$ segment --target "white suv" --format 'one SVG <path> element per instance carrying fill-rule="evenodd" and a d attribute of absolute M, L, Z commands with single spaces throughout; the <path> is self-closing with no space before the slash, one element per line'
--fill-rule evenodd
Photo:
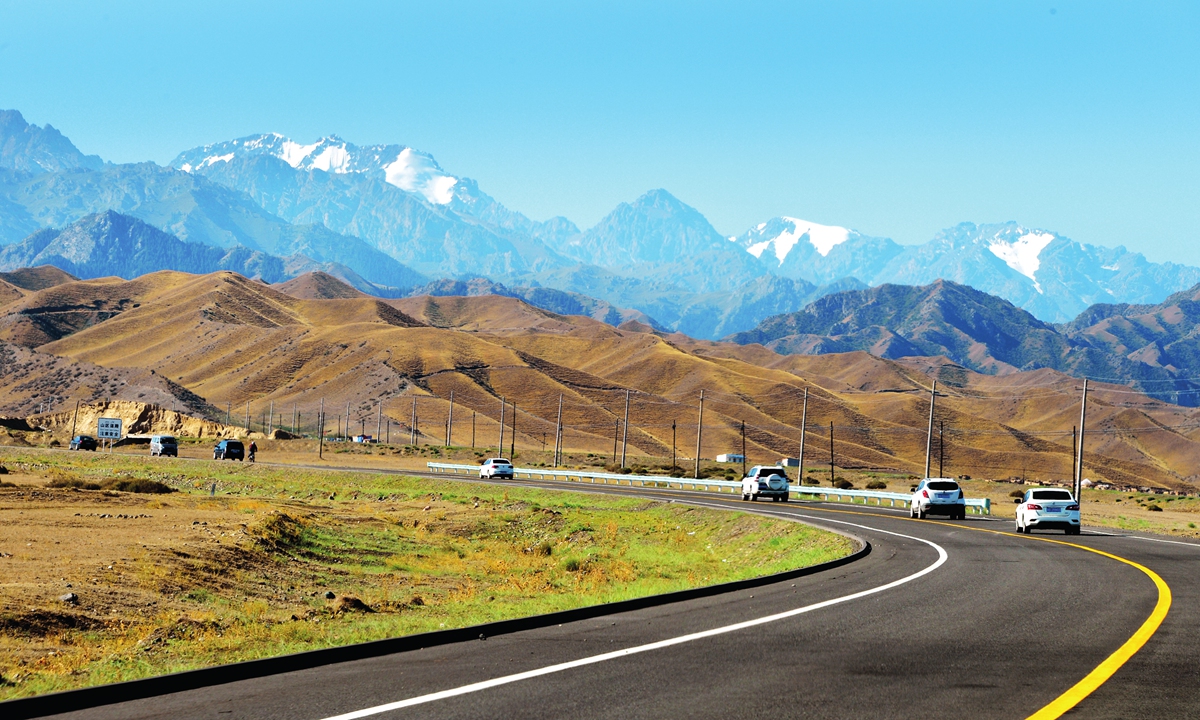
<path fill-rule="evenodd" d="M 915 489 L 910 502 L 910 517 L 924 519 L 928 514 L 948 515 L 951 520 L 965 520 L 965 497 L 963 491 L 956 481 L 946 478 L 926 478 L 921 481 Z"/>
<path fill-rule="evenodd" d="M 754 501 L 761 496 L 769 497 L 774 501 L 788 502 L 790 495 L 790 487 L 786 472 L 783 468 L 775 466 L 755 466 L 749 470 L 748 474 L 742 481 L 742 499 Z"/>
<path fill-rule="evenodd" d="M 1015 500 L 1019 504 L 1016 510 L 1015 527 L 1016 532 L 1030 533 L 1034 528 L 1062 529 L 1068 535 L 1080 535 L 1081 525 L 1079 506 L 1071 492 L 1062 489 L 1038 488 L 1028 490 L 1023 497 Z"/>
<path fill-rule="evenodd" d="M 480 468 L 479 476 L 481 479 L 494 478 L 503 478 L 512 479 L 514 476 L 514 470 L 513 466 L 509 460 L 502 458 L 492 458 L 485 461 Z"/>

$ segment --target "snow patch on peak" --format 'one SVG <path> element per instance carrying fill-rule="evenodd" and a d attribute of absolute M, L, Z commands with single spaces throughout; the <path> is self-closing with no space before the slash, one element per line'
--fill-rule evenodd
<path fill-rule="evenodd" d="M 793 217 L 780 217 L 780 220 L 792 225 L 792 230 L 786 230 L 767 242 L 775 246 L 775 255 L 781 265 L 800 239 L 807 235 L 813 247 L 823 257 L 827 257 L 830 250 L 850 238 L 850 230 L 833 226 L 827 226 Z M 755 253 L 751 250 L 757 256 L 761 256 L 762 250 Z M 765 223 L 758 227 L 761 231 Z"/>
<path fill-rule="evenodd" d="M 786 217 L 782 219 L 792 223 L 794 229 L 792 234 L 793 238 L 784 250 L 781 240 L 788 234 L 781 235 L 776 242 L 776 253 L 781 263 L 794 244 L 804 235 L 808 235 L 809 241 L 820 255 L 827 256 L 835 246 L 844 242 L 849 238 L 850 232 L 847 228 L 823 225 L 794 218 Z"/>
<path fill-rule="evenodd" d="M 445 174 L 431 156 L 406 148 L 399 153 L 394 161 L 384 167 L 386 182 L 408 192 L 418 192 L 431 202 L 444 205 L 450 203 L 453 197 L 453 188 L 458 182 L 457 178 Z"/>
<path fill-rule="evenodd" d="M 311 160 L 309 164 L 310 168 L 336 173 L 345 173 L 349 172 L 350 157 L 345 145 L 329 145 Z"/>
<path fill-rule="evenodd" d="M 773 240 L 766 240 L 753 244 L 746 248 L 748 252 L 757 258 L 761 258 L 764 251 L 772 244 Z M 781 258 L 780 262 L 782 262 Z"/>
<path fill-rule="evenodd" d="M 200 163 L 197 167 L 200 168 L 213 165 L 217 162 L 230 162 L 234 157 L 234 153 L 227 153 L 229 154 L 222 155 L 210 156 Z"/>
<path fill-rule="evenodd" d="M 314 143 L 310 145 L 301 145 L 287 138 L 283 143 L 278 157 L 294 168 L 298 168 L 301 163 L 315 150 L 320 143 Z"/>
<path fill-rule="evenodd" d="M 1010 243 L 996 236 L 987 248 L 997 257 L 1005 262 L 1009 267 L 1030 279 L 1039 293 L 1044 292 L 1035 277 L 1040 265 L 1040 252 L 1054 240 L 1055 236 L 1050 233 L 1037 233 L 1029 232 Z"/>

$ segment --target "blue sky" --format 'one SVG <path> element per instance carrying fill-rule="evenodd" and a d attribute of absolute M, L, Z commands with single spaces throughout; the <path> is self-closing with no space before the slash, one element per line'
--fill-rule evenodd
<path fill-rule="evenodd" d="M 17 108 L 33 123 L 52 123 L 86 151 L 116 161 L 168 161 L 183 148 L 273 130 L 306 142 L 331 132 L 357 143 L 398 142 L 431 152 L 450 173 L 469 176 L 505 204 L 540 220 L 561 213 L 586 228 L 615 206 L 652 188 L 664 187 L 704 213 L 719 230 L 730 235 L 781 213 L 918 243 L 956 222 L 1015 220 L 1104 246 L 1123 244 L 1157 260 L 1200 261 L 1200 4 L 1075 2 L 603 3 L 306 3 L 0 2 L 0 108 Z"/>

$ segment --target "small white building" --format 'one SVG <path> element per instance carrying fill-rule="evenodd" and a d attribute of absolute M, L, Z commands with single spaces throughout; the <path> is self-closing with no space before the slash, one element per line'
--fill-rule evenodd
<path fill-rule="evenodd" d="M 798 458 L 782 458 L 779 462 L 780 467 L 799 467 L 799 462 L 800 462 Z"/>
<path fill-rule="evenodd" d="M 729 453 L 724 454 L 720 454 L 716 456 L 716 461 L 722 463 L 740 463 L 745 461 L 745 457 L 741 454 Z"/>

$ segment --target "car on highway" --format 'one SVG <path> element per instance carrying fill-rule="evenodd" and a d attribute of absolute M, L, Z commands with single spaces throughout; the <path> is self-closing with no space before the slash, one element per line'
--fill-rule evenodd
<path fill-rule="evenodd" d="M 965 520 L 966 508 L 964 491 L 955 480 L 947 478 L 925 478 L 917 485 L 910 501 L 910 517 L 924 519 L 929 515 L 947 515 L 952 520 Z"/>
<path fill-rule="evenodd" d="M 178 457 L 178 448 L 176 438 L 169 435 L 153 435 L 150 441 L 150 452 L 151 456 L 167 456 Z"/>
<path fill-rule="evenodd" d="M 214 448 L 214 460 L 226 460 L 224 459 L 243 461 L 245 454 L 245 449 L 243 443 L 237 440 L 221 440 Z"/>
<path fill-rule="evenodd" d="M 788 477 L 784 468 L 777 466 L 753 466 L 742 480 L 742 500 L 756 501 L 760 497 L 768 497 L 775 501 L 788 502 L 790 497 L 790 487 Z"/>
<path fill-rule="evenodd" d="M 97 442 L 95 438 L 85 435 L 79 435 L 72 438 L 69 444 L 69 450 L 78 450 L 97 451 Z"/>
<path fill-rule="evenodd" d="M 1080 507 L 1070 491 L 1056 488 L 1035 488 L 1027 491 L 1022 498 L 1014 499 L 1018 505 L 1015 518 L 1015 531 L 1028 534 L 1034 529 L 1060 529 L 1069 535 L 1079 535 L 1081 530 Z"/>
<path fill-rule="evenodd" d="M 489 458 L 480 467 L 479 476 L 481 479 L 496 478 L 501 478 L 512 479 L 514 476 L 514 469 L 512 464 L 508 459 L 502 458 Z"/>

